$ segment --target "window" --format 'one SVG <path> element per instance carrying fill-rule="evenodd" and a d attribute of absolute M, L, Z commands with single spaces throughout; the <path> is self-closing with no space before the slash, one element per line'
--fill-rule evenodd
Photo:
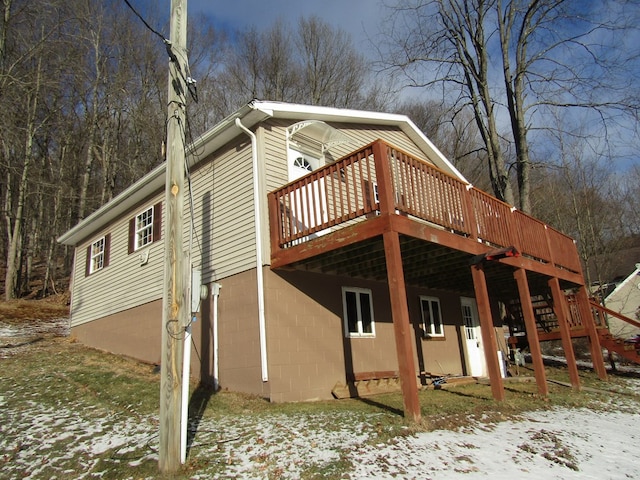
<path fill-rule="evenodd" d="M 308 159 L 307 159 L 302 156 L 299 156 L 294 159 L 293 163 L 294 167 L 302 169 L 310 172 L 314 169 L 313 168 L 311 164 Z"/>
<path fill-rule="evenodd" d="M 136 250 L 147 244 L 152 243 L 153 237 L 153 209 L 150 208 L 136 216 L 135 225 L 135 248 Z"/>
<path fill-rule="evenodd" d="M 420 299 L 421 310 L 424 335 L 430 337 L 444 337 L 444 331 L 442 321 L 440 304 L 438 298 L 434 297 L 421 296 Z"/>
<path fill-rule="evenodd" d="M 374 337 L 375 333 L 371 290 L 367 289 L 348 287 L 343 287 L 342 291 L 343 295 L 343 307 L 345 326 L 345 336 L 350 337 Z"/>
<path fill-rule="evenodd" d="M 129 233 L 128 252 L 131 253 L 143 247 L 161 239 L 161 221 L 162 215 L 160 202 L 152 207 L 150 207 L 139 213 L 129 221 Z"/>
<path fill-rule="evenodd" d="M 109 262 L 110 234 L 108 234 L 91 243 L 87 248 L 87 252 L 85 276 L 92 274 L 108 266 Z"/>
<path fill-rule="evenodd" d="M 90 269 L 92 273 L 103 268 L 104 264 L 104 253 L 105 241 L 104 236 L 97 241 L 92 244 L 91 249 L 91 265 Z"/>

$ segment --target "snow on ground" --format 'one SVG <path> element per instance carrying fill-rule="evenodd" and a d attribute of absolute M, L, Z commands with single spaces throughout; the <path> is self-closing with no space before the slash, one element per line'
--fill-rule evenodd
<path fill-rule="evenodd" d="M 352 478 L 413 478 L 458 479 L 462 478 L 525 479 L 553 478 L 562 479 L 613 479 L 636 478 L 640 477 L 640 460 L 637 455 L 640 439 L 637 427 L 640 415 L 635 413 L 559 409 L 549 412 L 528 414 L 525 420 L 516 422 L 509 421 L 487 426 L 480 425 L 460 431 L 438 431 L 401 438 L 391 445 L 381 445 L 376 449 L 364 449 L 356 454 L 358 461 Z"/>
<path fill-rule="evenodd" d="M 188 456 L 193 460 L 206 459 L 212 467 L 194 472 L 192 479 L 225 478 L 271 478 L 294 479 L 311 467 L 324 468 L 333 462 L 352 463 L 348 479 L 474 479 L 478 478 L 507 479 L 627 479 L 640 477 L 640 414 L 635 411 L 637 404 L 617 397 L 608 408 L 574 410 L 561 408 L 526 414 L 522 420 L 488 424 L 478 423 L 457 431 L 440 430 L 397 437 L 389 443 L 376 443 L 375 416 L 365 420 L 352 414 L 274 416 L 237 418 L 200 422 Z M 133 466 L 147 460 L 157 461 L 157 417 L 131 418 L 123 415 L 103 418 L 98 411 L 79 411 L 71 405 L 48 410 L 28 398 L 21 408 L 19 420 L 9 421 L 5 417 L 0 428 L 0 458 L 11 454 L 12 458 L 3 467 L 2 478 L 65 478 L 65 472 L 75 471 L 73 478 L 92 478 L 99 475 L 105 452 L 110 453 L 107 461 L 126 462 Z M 0 409 L 6 412 L 11 403 L 9 398 L 0 398 Z"/>
<path fill-rule="evenodd" d="M 494 423 L 475 423 L 455 431 L 442 430 L 399 436 L 388 442 L 380 442 L 377 431 L 380 419 L 375 414 L 366 417 L 346 412 L 332 414 L 243 416 L 224 417 L 215 421 L 206 419 L 193 426 L 188 461 L 197 466 L 188 478 L 297 479 L 311 470 L 328 478 L 371 479 L 550 479 L 621 479 L 640 478 L 640 378 L 624 378 L 630 394 L 612 393 L 608 405 L 598 404 L 589 409 L 558 408 L 524 414 L 521 419 Z M 158 416 L 139 416 L 126 411 L 106 414 L 102 409 L 71 404 L 48 407 L 39 402 L 40 391 L 18 392 L 9 388 L 0 395 L 0 479 L 93 478 L 104 476 L 110 465 L 117 463 L 134 467 L 148 461 L 157 462 Z M 1 326 L 0 335 L 13 354 L 28 346 L 31 336 L 19 336 Z"/>

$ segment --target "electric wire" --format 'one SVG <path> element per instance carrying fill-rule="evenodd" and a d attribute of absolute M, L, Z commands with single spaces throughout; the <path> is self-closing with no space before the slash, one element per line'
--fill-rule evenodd
<path fill-rule="evenodd" d="M 150 26 L 148 23 L 137 11 L 130 3 L 128 0 L 124 0 L 125 3 L 132 12 L 140 19 L 147 29 L 151 31 L 153 33 L 161 38 L 165 44 L 170 43 L 168 39 L 163 35 Z"/>
<path fill-rule="evenodd" d="M 131 4 L 128 0 L 123 0 L 129 9 L 137 16 L 147 29 L 159 37 L 165 45 L 170 61 L 174 64 L 175 70 L 170 69 L 172 87 L 179 98 L 178 108 L 184 108 L 186 129 L 179 116 L 175 115 L 168 116 L 165 123 L 165 139 L 169 123 L 172 119 L 176 120 L 181 133 L 182 146 L 185 156 L 185 169 L 188 186 L 191 226 L 193 230 L 200 255 L 202 255 L 203 249 L 195 228 L 193 190 L 187 157 L 192 154 L 199 161 L 199 155 L 195 151 L 192 130 L 186 107 L 186 93 L 182 86 L 186 85 L 186 90 L 194 101 L 198 102 L 196 82 L 191 75 L 188 59 L 183 57 L 183 62 L 186 72 L 182 71 L 181 65 L 172 47 L 171 41 L 162 34 L 153 28 Z M 186 333 L 186 326 L 181 328 L 176 332 L 171 331 L 170 326 L 176 320 L 168 320 L 165 326 L 168 335 L 175 339 L 182 339 Z M 176 78 L 174 71 L 178 73 L 180 78 Z M 192 249 L 191 243 L 188 250 Z M 192 145 L 188 149 L 187 145 Z"/>
<path fill-rule="evenodd" d="M 139 19 L 147 29 L 159 37 L 165 45 L 169 57 L 172 63 L 176 64 L 176 68 L 183 80 L 187 90 L 192 98 L 197 104 L 198 100 L 198 96 L 197 93 L 196 82 L 191 75 L 190 68 L 189 69 L 188 59 L 184 58 L 183 59 L 186 71 L 183 73 L 180 67 L 180 63 L 172 47 L 171 41 L 162 34 L 152 27 L 150 25 L 145 19 L 131 4 L 128 0 L 123 0 L 128 7 Z"/>

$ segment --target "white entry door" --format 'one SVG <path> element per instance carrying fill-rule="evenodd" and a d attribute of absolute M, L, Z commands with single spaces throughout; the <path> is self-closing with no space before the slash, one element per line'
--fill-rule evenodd
<path fill-rule="evenodd" d="M 486 363 L 485 359 L 477 307 L 475 299 L 466 297 L 461 297 L 461 304 L 465 335 L 465 342 L 467 354 L 467 362 L 470 375 L 480 377 L 486 376 Z"/>
<path fill-rule="evenodd" d="M 317 180 L 308 184 L 294 193 L 295 208 L 293 213 L 295 221 L 294 228 L 301 230 L 313 228 L 328 221 L 327 203 L 324 185 L 322 181 Z M 295 180 L 320 167 L 320 160 L 314 157 L 290 148 L 288 154 L 288 161 L 289 181 Z M 326 229 L 312 235 L 311 237 L 321 235 L 330 231 Z"/>

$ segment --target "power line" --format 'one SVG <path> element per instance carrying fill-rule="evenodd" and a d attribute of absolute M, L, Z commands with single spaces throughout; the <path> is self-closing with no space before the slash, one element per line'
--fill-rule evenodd
<path fill-rule="evenodd" d="M 125 3 L 129 8 L 142 22 L 146 27 L 148 29 L 153 33 L 161 38 L 165 44 L 170 43 L 168 39 L 163 35 L 150 26 L 148 23 L 137 11 L 130 3 L 128 0 L 124 0 Z"/>

